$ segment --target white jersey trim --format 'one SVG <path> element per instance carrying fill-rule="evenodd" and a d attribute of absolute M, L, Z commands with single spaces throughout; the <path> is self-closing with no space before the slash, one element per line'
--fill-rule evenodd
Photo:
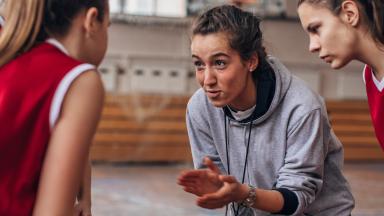
<path fill-rule="evenodd" d="M 375 85 L 380 92 L 382 92 L 382 91 L 384 88 L 384 79 L 380 80 L 382 81 L 377 80 L 377 79 L 374 74 L 372 70 L 371 72 L 373 81 L 374 81 Z"/>
<path fill-rule="evenodd" d="M 69 54 L 65 47 L 57 40 L 53 38 L 50 38 L 46 40 L 46 42 L 54 46 L 67 55 L 69 55 Z"/>
<path fill-rule="evenodd" d="M 5 22 L 5 21 L 1 15 L 0 17 L 0 27 L 4 26 Z"/>
<path fill-rule="evenodd" d="M 84 72 L 88 71 L 89 70 L 95 69 L 95 66 L 94 66 L 90 64 L 82 64 L 75 67 L 70 71 L 66 74 L 59 84 L 57 89 L 56 90 L 52 101 L 50 110 L 49 119 L 50 129 L 52 130 L 56 123 L 59 116 L 64 98 L 70 86 L 76 78 Z"/>
<path fill-rule="evenodd" d="M 379 92 L 382 92 L 384 88 L 384 78 L 380 81 L 375 77 L 374 73 L 371 68 L 369 71 L 370 75 L 371 73 L 372 79 L 375 85 Z M 366 84 L 365 75 L 367 67 L 367 65 L 365 65 L 363 72 L 363 78 L 364 84 Z"/>

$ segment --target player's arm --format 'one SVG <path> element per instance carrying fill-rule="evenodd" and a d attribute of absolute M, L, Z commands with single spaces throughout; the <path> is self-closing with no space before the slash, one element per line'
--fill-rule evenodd
<path fill-rule="evenodd" d="M 47 151 L 45 157 L 39 184 L 38 192 L 33 214 L 36 216 L 43 216 L 47 215 L 64 216 L 72 215 L 75 198 L 80 188 L 84 170 L 84 165 L 88 159 L 90 144 L 97 126 L 103 104 L 104 92 L 100 78 L 96 71 L 92 70 L 83 73 L 73 82 L 64 99 L 60 116 L 53 130 Z"/>

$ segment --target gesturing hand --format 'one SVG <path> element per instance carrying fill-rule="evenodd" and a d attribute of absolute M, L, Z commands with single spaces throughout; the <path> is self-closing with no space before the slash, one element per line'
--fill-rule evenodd
<path fill-rule="evenodd" d="M 181 173 L 178 179 L 178 184 L 182 186 L 185 191 L 199 196 L 197 199 L 197 204 L 201 207 L 211 209 L 220 208 L 232 202 L 238 202 L 244 200 L 247 196 L 249 192 L 248 186 L 240 183 L 232 176 L 220 175 L 220 172 L 217 166 L 216 166 L 208 157 L 204 158 L 204 163 L 207 167 L 207 169 L 185 171 Z"/>
<path fill-rule="evenodd" d="M 201 207 L 209 209 L 213 209 L 220 208 L 232 202 L 239 202 L 243 200 L 247 197 L 249 190 L 248 186 L 241 184 L 237 181 L 235 177 L 231 176 L 226 176 L 222 175 L 218 177 L 220 181 L 224 182 L 223 186 L 217 191 L 213 193 L 206 194 L 202 196 L 197 199 L 197 205 Z"/>
<path fill-rule="evenodd" d="M 183 171 L 178 178 L 178 184 L 182 186 L 185 191 L 196 195 L 200 196 L 218 191 L 223 185 L 223 182 L 219 179 L 220 173 L 219 168 L 207 157 L 204 158 L 204 163 L 207 167 L 207 169 L 193 170 Z"/>

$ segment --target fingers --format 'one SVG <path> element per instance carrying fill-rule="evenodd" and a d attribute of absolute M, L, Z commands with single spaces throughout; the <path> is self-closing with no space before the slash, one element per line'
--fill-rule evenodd
<path fill-rule="evenodd" d="M 219 178 L 221 181 L 226 182 L 231 184 L 232 183 L 236 183 L 238 182 L 236 178 L 233 176 L 224 175 L 220 175 Z"/>
<path fill-rule="evenodd" d="M 179 175 L 178 179 L 178 183 L 190 182 L 194 182 L 196 183 L 204 180 L 217 178 L 218 180 L 218 175 L 207 169 L 203 169 L 199 170 L 194 170 L 184 171 Z"/>
<path fill-rule="evenodd" d="M 197 178 L 201 177 L 201 176 L 206 174 L 206 170 L 189 170 L 185 171 L 181 172 L 181 173 L 178 178 L 179 179 L 186 179 Z"/>
<path fill-rule="evenodd" d="M 186 192 L 193 194 L 197 196 L 201 196 L 201 194 L 197 188 L 193 187 L 183 187 L 183 190 Z"/>
<path fill-rule="evenodd" d="M 77 203 L 74 207 L 74 209 L 73 216 L 81 216 L 81 208 Z"/>
<path fill-rule="evenodd" d="M 205 202 L 201 201 L 197 201 L 197 205 L 203 208 L 210 209 L 216 209 L 224 207 L 226 204 L 220 200 L 216 200 L 216 201 Z"/>
<path fill-rule="evenodd" d="M 200 195 L 199 190 L 199 189 L 196 185 L 198 184 L 192 183 L 186 183 L 182 182 L 178 184 L 181 185 L 184 191 L 188 192 L 189 193 L 195 194 L 196 195 Z"/>
<path fill-rule="evenodd" d="M 82 212 L 81 216 L 91 216 L 93 215 L 89 212 Z"/>
<path fill-rule="evenodd" d="M 217 174 L 220 174 L 220 170 L 213 162 L 209 157 L 204 157 L 204 165 L 206 165 L 209 169 Z"/>
<path fill-rule="evenodd" d="M 212 209 L 221 208 L 227 204 L 231 202 L 230 199 L 230 198 L 227 193 L 221 190 L 219 190 L 219 191 L 215 193 L 207 194 L 197 199 L 197 205 L 203 208 Z"/>
<path fill-rule="evenodd" d="M 235 196 L 236 194 L 236 185 L 239 184 L 235 177 L 233 176 L 229 176 L 221 175 L 220 174 L 219 179 L 224 182 L 224 186 L 220 189 L 217 192 L 213 193 L 206 194 L 197 199 L 197 205 L 204 208 L 213 209 L 220 208 L 235 200 L 234 194 Z"/>
<path fill-rule="evenodd" d="M 86 210 L 87 209 L 81 209 L 81 207 L 80 207 L 76 209 L 74 215 L 75 216 L 92 216 L 91 210 L 90 209 Z"/>
<path fill-rule="evenodd" d="M 194 173 L 191 178 L 189 173 L 188 175 L 188 172 L 190 171 L 183 171 L 178 178 L 177 183 L 178 185 L 182 186 L 184 191 L 189 193 L 194 194 L 198 196 L 201 195 L 199 191 L 198 177 L 194 177 Z"/>
<path fill-rule="evenodd" d="M 178 181 L 178 184 L 183 187 L 186 188 L 186 187 L 193 188 L 198 188 L 200 184 L 196 181 Z"/>
<path fill-rule="evenodd" d="M 183 190 L 189 193 L 196 194 L 194 195 L 200 196 L 214 192 L 218 190 L 223 186 L 223 182 L 219 179 L 219 175 L 216 173 L 218 170 L 217 166 L 214 165 L 211 160 L 207 159 L 207 164 L 213 169 L 190 170 L 184 171 L 178 176 L 177 184 L 183 186 Z"/>
<path fill-rule="evenodd" d="M 205 202 L 213 202 L 217 200 L 226 200 L 227 192 L 229 192 L 225 189 L 221 189 L 214 193 L 207 194 L 203 196 L 200 198 L 199 199 L 200 201 Z"/>
<path fill-rule="evenodd" d="M 200 170 L 191 170 L 189 171 L 183 171 L 179 176 L 177 180 L 177 184 L 181 185 L 182 186 L 187 186 L 193 184 L 197 184 L 199 180 L 203 174 Z"/>

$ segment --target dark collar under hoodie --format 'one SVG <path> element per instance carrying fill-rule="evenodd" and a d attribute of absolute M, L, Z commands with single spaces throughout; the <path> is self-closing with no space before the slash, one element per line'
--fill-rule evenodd
<path fill-rule="evenodd" d="M 247 123 L 252 121 L 260 117 L 265 114 L 268 110 L 270 106 L 275 93 L 276 79 L 273 70 L 269 64 L 265 62 L 262 70 L 256 70 L 253 77 L 254 81 L 257 85 L 256 107 L 252 113 L 249 117 L 239 122 L 243 123 Z M 230 111 L 227 105 L 223 109 L 226 115 L 231 119 L 235 120 Z"/>

